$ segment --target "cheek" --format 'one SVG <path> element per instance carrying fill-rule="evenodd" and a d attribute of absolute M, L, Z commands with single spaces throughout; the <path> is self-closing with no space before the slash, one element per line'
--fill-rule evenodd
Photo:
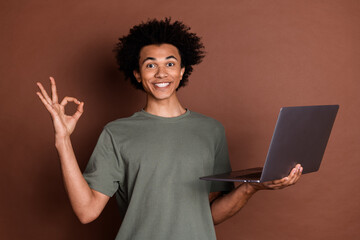
<path fill-rule="evenodd" d="M 177 70 L 173 70 L 171 73 L 171 75 L 172 75 L 174 79 L 178 80 L 182 78 L 182 75 L 180 69 L 175 69 Z"/>
<path fill-rule="evenodd" d="M 142 81 L 142 86 L 146 93 L 147 93 L 151 92 L 150 84 L 145 82 L 146 81 Z"/>
<path fill-rule="evenodd" d="M 152 79 L 154 75 L 151 71 L 142 71 L 141 78 L 142 78 L 142 82 L 146 82 Z"/>

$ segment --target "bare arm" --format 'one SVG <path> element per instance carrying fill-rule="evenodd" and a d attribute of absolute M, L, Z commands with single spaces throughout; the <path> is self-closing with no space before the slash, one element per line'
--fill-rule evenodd
<path fill-rule="evenodd" d="M 278 180 L 262 183 L 244 183 L 240 185 L 228 194 L 222 196 L 220 192 L 210 193 L 209 198 L 211 205 L 211 209 L 213 220 L 215 225 L 220 223 L 231 217 L 239 211 L 244 206 L 254 193 L 255 193 L 259 190 L 267 189 L 272 190 L 281 189 L 292 185 L 296 183 L 300 177 L 302 172 L 302 167 L 298 164 L 291 172 L 288 177 Z"/>
<path fill-rule="evenodd" d="M 51 115 L 53 122 L 55 134 L 55 145 L 59 155 L 62 172 L 65 188 L 68 194 L 74 212 L 82 223 L 87 223 L 92 221 L 98 217 L 102 211 L 109 199 L 109 197 L 90 188 L 82 174 L 76 159 L 72 146 L 70 138 L 71 133 L 73 132 L 77 122 L 82 114 L 84 103 L 79 101 L 75 98 L 71 97 L 65 97 L 59 105 L 55 81 L 51 76 L 50 76 L 52 97 L 50 98 L 41 83 L 37 83 L 38 86 L 41 92 L 37 92 L 37 94 L 44 105 Z M 68 102 L 73 102 L 78 105 L 76 113 L 71 116 L 65 115 L 65 107 Z"/>

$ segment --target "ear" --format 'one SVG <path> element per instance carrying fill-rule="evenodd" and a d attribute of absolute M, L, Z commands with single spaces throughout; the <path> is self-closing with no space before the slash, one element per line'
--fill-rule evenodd
<path fill-rule="evenodd" d="M 136 70 L 134 70 L 133 73 L 136 79 L 140 84 L 141 82 L 141 74 Z"/>
<path fill-rule="evenodd" d="M 183 75 L 185 71 L 185 67 L 183 67 L 182 69 L 181 67 L 180 76 L 180 80 L 182 80 Z"/>

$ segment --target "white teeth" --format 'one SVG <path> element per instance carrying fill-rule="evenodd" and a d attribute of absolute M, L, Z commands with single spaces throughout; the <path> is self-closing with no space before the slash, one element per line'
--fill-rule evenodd
<path fill-rule="evenodd" d="M 157 87 L 165 87 L 169 85 L 171 83 L 159 83 L 155 84 Z"/>

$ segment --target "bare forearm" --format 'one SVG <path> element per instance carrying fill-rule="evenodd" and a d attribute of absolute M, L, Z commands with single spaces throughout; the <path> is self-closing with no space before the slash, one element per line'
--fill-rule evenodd
<path fill-rule="evenodd" d="M 239 211 L 247 202 L 256 191 L 256 190 L 247 184 L 242 184 L 228 194 L 223 195 L 212 202 L 211 206 L 211 210 L 213 219 L 215 225 L 220 223 L 231 217 Z"/>
<path fill-rule="evenodd" d="M 60 160 L 62 172 L 65 188 L 67 192 L 73 209 L 75 213 L 82 222 L 88 222 L 89 216 L 90 211 L 89 210 L 94 202 L 94 194 L 93 192 L 85 180 L 82 174 L 78 164 L 71 144 L 70 137 L 57 137 L 55 143 L 56 148 L 57 148 Z"/>
<path fill-rule="evenodd" d="M 239 186 L 228 194 L 217 198 L 212 202 L 211 208 L 214 224 L 218 224 L 224 221 L 232 216 L 238 212 L 247 202 L 256 191 L 261 190 L 272 190 L 281 189 L 292 185 L 296 183 L 299 179 L 302 173 L 303 169 L 300 164 L 297 164 L 291 171 L 288 176 L 278 180 L 275 180 L 262 183 L 245 183 Z"/>
<path fill-rule="evenodd" d="M 86 223 L 95 219 L 100 213 L 109 199 L 109 197 L 101 193 L 91 189 L 85 180 L 78 165 L 71 143 L 70 138 L 71 133 L 73 132 L 78 121 L 83 112 L 84 102 L 81 102 L 73 97 L 65 97 L 59 104 L 56 86 L 54 78 L 50 77 L 51 87 L 51 99 L 42 84 L 40 82 L 36 83 L 41 91 L 36 93 L 52 117 L 55 134 L 55 144 L 59 155 L 64 182 L 65 188 L 68 194 L 72 206 L 75 213 L 81 222 Z M 72 116 L 65 114 L 65 107 L 69 102 L 73 102 L 78 105 L 77 110 Z"/>

